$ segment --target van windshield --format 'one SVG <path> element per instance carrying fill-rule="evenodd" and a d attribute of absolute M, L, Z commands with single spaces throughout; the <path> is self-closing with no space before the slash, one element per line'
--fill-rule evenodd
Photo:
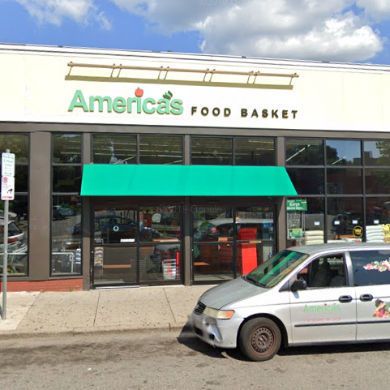
<path fill-rule="evenodd" d="M 303 262 L 310 255 L 299 252 L 289 250 L 285 250 L 278 253 L 266 262 L 255 269 L 246 276 L 244 276 L 244 279 L 251 283 L 255 284 L 261 287 L 270 288 L 274 286 L 282 280 L 286 276 Z"/>

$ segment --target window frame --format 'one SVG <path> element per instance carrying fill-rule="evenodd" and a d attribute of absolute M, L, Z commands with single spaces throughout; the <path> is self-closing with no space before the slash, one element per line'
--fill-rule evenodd
<path fill-rule="evenodd" d="M 53 191 L 54 185 L 54 167 L 62 166 L 63 167 L 80 167 L 80 171 L 82 176 L 83 156 L 83 146 L 84 140 L 83 133 L 77 132 L 53 132 L 50 139 L 51 143 L 50 148 L 51 153 L 50 158 L 51 167 L 50 172 L 50 242 L 49 277 L 54 279 L 69 278 L 78 278 L 83 276 L 83 247 L 82 243 L 83 221 L 83 199 L 80 194 L 81 186 L 81 180 L 80 183 L 80 187 L 79 192 L 67 192 Z M 66 197 L 68 196 L 76 196 L 80 198 L 80 255 L 81 259 L 80 266 L 80 273 L 71 273 L 53 272 L 53 223 L 54 219 L 53 217 L 54 197 Z M 56 135 L 64 135 L 67 134 L 80 135 L 80 163 L 68 163 L 64 162 L 60 163 L 54 162 L 54 140 Z"/>
<path fill-rule="evenodd" d="M 14 202 L 17 197 L 26 197 L 27 201 L 26 203 L 27 207 L 28 224 L 27 231 L 28 238 L 27 243 L 27 247 L 26 272 L 22 274 L 14 275 L 8 273 L 8 277 L 17 279 L 24 278 L 28 278 L 30 275 L 30 232 L 31 228 L 30 221 L 30 180 L 31 172 L 30 174 L 31 160 L 31 136 L 29 132 L 23 132 L 19 133 L 9 132 L 1 132 L 0 135 L 3 136 L 21 136 L 26 137 L 27 141 L 27 162 L 18 162 L 16 155 L 15 164 L 15 175 L 16 173 L 16 167 L 19 166 L 27 167 L 27 191 L 15 191 L 15 195 L 14 200 L 9 202 Z M 15 153 L 16 151 L 10 150 L 11 153 Z"/>

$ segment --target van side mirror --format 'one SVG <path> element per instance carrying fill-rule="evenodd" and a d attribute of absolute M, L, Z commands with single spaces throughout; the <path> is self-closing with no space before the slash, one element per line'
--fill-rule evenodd
<path fill-rule="evenodd" d="M 298 278 L 300 279 L 295 280 L 291 286 L 291 291 L 293 292 L 297 292 L 299 290 L 305 290 L 307 287 L 307 282 L 302 278 Z"/>

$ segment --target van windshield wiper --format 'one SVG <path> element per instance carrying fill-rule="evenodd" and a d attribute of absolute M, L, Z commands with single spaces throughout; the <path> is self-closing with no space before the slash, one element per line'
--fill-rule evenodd
<path fill-rule="evenodd" d="M 243 279 L 249 282 L 250 283 L 260 287 L 267 287 L 262 283 L 258 282 L 257 280 L 252 277 L 248 276 L 243 276 Z"/>

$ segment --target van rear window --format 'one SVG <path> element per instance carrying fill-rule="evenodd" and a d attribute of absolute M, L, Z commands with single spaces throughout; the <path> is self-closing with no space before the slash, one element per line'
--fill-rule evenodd
<path fill-rule="evenodd" d="M 351 251 L 350 256 L 352 261 L 354 284 L 356 286 L 379 285 L 390 284 L 390 251 L 386 250 L 370 250 L 366 251 Z"/>

